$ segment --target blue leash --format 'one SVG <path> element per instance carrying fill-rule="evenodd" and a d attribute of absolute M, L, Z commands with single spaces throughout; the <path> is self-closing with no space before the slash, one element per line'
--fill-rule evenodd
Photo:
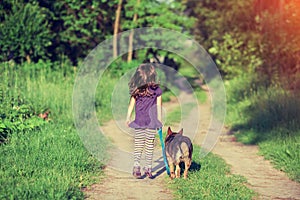
<path fill-rule="evenodd" d="M 166 156 L 164 143 L 162 133 L 162 129 L 161 127 L 158 131 L 159 136 L 162 148 L 162 150 L 163 158 L 166 169 L 168 175 L 170 175 L 170 171 L 167 160 Z"/>

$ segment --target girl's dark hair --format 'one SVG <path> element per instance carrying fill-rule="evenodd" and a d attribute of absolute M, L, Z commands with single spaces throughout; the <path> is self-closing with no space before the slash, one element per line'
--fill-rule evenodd
<path fill-rule="evenodd" d="M 130 95 L 136 99 L 137 97 L 142 96 L 150 96 L 153 94 L 149 91 L 149 87 L 150 88 L 154 89 L 158 87 L 158 85 L 156 82 L 156 73 L 154 65 L 151 63 L 144 63 L 146 64 L 142 64 L 137 68 L 135 73 L 131 79 L 128 84 L 130 93 Z"/>

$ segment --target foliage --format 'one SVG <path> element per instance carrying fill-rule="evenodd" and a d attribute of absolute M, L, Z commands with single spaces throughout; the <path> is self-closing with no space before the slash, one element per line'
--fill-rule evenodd
<path fill-rule="evenodd" d="M 0 170 L 0 181 L 1 185 L 0 192 L 0 199 L 84 199 L 84 196 L 80 189 L 96 181 L 95 176 L 99 174 L 102 165 L 94 158 L 89 156 L 70 121 L 61 123 L 50 124 L 44 127 L 39 131 L 34 131 L 21 134 L 13 134 L 10 139 L 10 143 L 0 147 L 0 157 L 1 161 Z"/>
<path fill-rule="evenodd" d="M 255 73 L 256 69 L 262 64 L 262 61 L 258 55 L 258 49 L 252 41 L 246 42 L 240 37 L 235 37 L 228 33 L 225 33 L 222 38 L 223 40 L 219 42 L 215 40 L 212 41 L 212 47 L 208 50 L 212 55 L 216 57 L 215 61 L 224 74 L 226 79 L 231 79 L 238 76 L 242 75 L 245 73 Z"/>
<path fill-rule="evenodd" d="M 42 118 L 38 117 L 39 113 L 46 110 L 40 110 L 35 108 L 29 101 L 25 100 L 22 89 L 22 76 L 14 71 L 14 67 L 8 64 L 4 64 L 0 66 L 4 68 L 0 73 L 3 78 L 0 84 L 0 138 L 0 142 L 6 141 L 8 136 L 13 133 L 19 133 L 31 131 L 35 130 L 42 126 L 45 122 Z"/>
<path fill-rule="evenodd" d="M 252 1 L 240 1 L 230 0 L 226 1 L 218 0 L 211 1 L 207 0 L 203 1 L 199 1 L 187 0 L 187 6 L 189 15 L 198 18 L 193 30 L 193 34 L 196 36 L 196 40 L 208 50 L 212 45 L 212 41 L 216 40 L 218 42 L 222 41 L 223 34 L 229 34 L 234 36 L 238 36 L 237 33 L 240 34 L 240 38 L 244 40 L 248 40 L 252 38 L 255 27 L 253 23 L 254 21 L 255 14 L 251 8 Z"/>
<path fill-rule="evenodd" d="M 115 22 L 115 14 L 118 1 L 99 1 L 95 0 L 89 1 L 55 1 L 31 0 L 27 1 L 23 0 L 15 4 L 10 1 L 5 0 L 0 7 L 0 13 L 1 39 L 3 44 L 1 61 L 12 60 L 22 62 L 26 59 L 37 62 L 39 58 L 49 58 L 53 61 L 60 61 L 66 57 L 71 60 L 72 65 L 76 66 L 88 53 L 92 49 L 102 41 L 110 37 L 113 33 L 113 25 Z M 188 33 L 194 21 L 191 17 L 187 17 L 183 12 L 185 8 L 183 4 L 176 1 L 169 3 L 161 2 L 153 0 L 149 1 L 143 1 L 138 5 L 135 0 L 129 0 L 122 3 L 121 24 L 119 32 L 140 27 L 162 27 L 186 33 Z M 133 17 L 134 13 L 138 16 L 137 21 L 133 23 Z"/>
<path fill-rule="evenodd" d="M 112 95 L 114 91 L 115 87 L 115 83 L 116 84 L 118 79 L 116 77 L 112 77 L 109 73 L 105 73 L 99 82 L 96 90 L 95 105 L 95 106 L 97 113 L 98 118 L 100 123 L 102 123 L 111 119 L 112 119 L 112 110 L 111 103 Z M 127 105 L 128 102 L 124 102 L 124 106 L 128 106 Z M 128 100 L 129 98 L 129 93 L 128 95 Z"/>
<path fill-rule="evenodd" d="M 8 136 L 15 132 L 19 132 L 17 133 L 32 131 L 38 128 L 44 124 L 45 122 L 44 120 L 35 115 L 29 105 L 25 104 L 23 104 L 19 106 L 14 105 L 12 108 L 4 108 L 3 103 L 0 107 L 1 116 L 0 119 L 0 142 L 2 142 L 6 141 Z"/>
<path fill-rule="evenodd" d="M 299 17 L 299 1 L 295 0 L 271 1 L 258 0 L 237 2 L 234 0 L 225 1 L 217 0 L 215 1 L 187 1 L 187 4 L 190 9 L 190 15 L 198 18 L 194 31 L 197 40 L 212 54 L 213 58 L 221 70 L 225 79 L 230 79 L 245 73 L 257 73 L 267 79 L 266 81 L 270 84 L 283 87 L 287 89 L 299 89 L 299 46 L 300 36 Z"/>
<path fill-rule="evenodd" d="M 272 87 L 264 87 L 258 82 L 250 78 L 246 79 L 240 78 L 234 81 L 230 81 L 226 85 L 229 102 L 228 107 L 227 124 L 231 125 L 232 129 L 247 132 L 250 140 L 242 140 L 247 143 L 257 143 L 270 137 L 269 132 L 280 128 L 287 128 L 292 133 L 300 129 L 299 124 L 300 115 L 299 114 L 300 103 L 298 95 L 292 93 L 279 88 Z M 235 89 L 240 87 L 240 90 Z M 240 137 L 245 139 L 245 137 L 241 136 Z M 247 135 L 246 133 L 241 135 Z"/>
<path fill-rule="evenodd" d="M 266 159 L 270 159 L 273 164 L 274 162 L 275 167 L 286 172 L 293 180 L 299 181 L 299 171 L 297 166 L 299 166 L 300 156 L 297 150 L 299 148 L 300 110 L 299 111 L 300 105 L 299 95 L 285 90 L 278 87 L 273 87 L 263 86 L 263 83 L 257 77 L 241 77 L 228 81 L 226 85 L 228 97 L 228 112 L 226 122 L 235 134 L 237 140 L 246 144 L 255 144 L 259 145 L 261 154 L 264 155 Z"/>
<path fill-rule="evenodd" d="M 260 154 L 265 156 L 266 159 L 270 160 L 274 164 L 276 168 L 287 173 L 288 177 L 300 183 L 300 168 L 299 170 L 300 162 L 300 154 L 299 150 L 300 140 L 300 133 L 290 133 L 290 130 L 283 128 L 279 128 L 273 131 L 272 135 L 276 135 L 281 134 L 277 137 L 274 137 L 268 141 L 262 142 L 259 144 L 260 150 Z"/>
<path fill-rule="evenodd" d="M 256 39 L 260 36 L 255 31 L 254 9 L 249 9 L 251 5 L 251 1 L 245 1 L 237 2 L 232 0 L 228 1 L 222 1 L 218 0 L 216 1 L 188 1 L 191 11 L 190 15 L 199 17 L 195 27 L 194 32 L 196 35 L 196 39 L 206 48 L 213 58 L 222 73 L 224 78 L 229 79 L 247 72 L 255 72 L 256 68 L 260 67 L 262 62 L 259 56 L 259 46 Z"/>
<path fill-rule="evenodd" d="M 133 61 L 128 63 L 121 60 L 123 59 L 120 58 L 116 60 L 109 66 L 109 68 L 108 69 L 110 74 L 116 78 L 118 78 L 122 76 L 127 72 L 132 69 L 136 68 L 143 62 L 141 62 L 138 60 L 133 60 Z"/>
<path fill-rule="evenodd" d="M 40 62 L 36 64 L 26 64 L 21 66 L 10 63 L 2 63 L 0 69 L 2 80 L 1 85 L 1 105 L 7 119 L 15 118 L 11 110 L 15 106 L 20 106 L 18 111 L 13 110 L 20 118 L 27 117 L 24 123 L 28 120 L 28 125 L 32 125 L 37 114 L 48 108 L 51 112 L 48 121 L 42 121 L 44 124 L 37 129 L 20 131 L 20 125 L 16 125 L 17 129 L 13 129 L 6 141 L 0 148 L 0 157 L 1 161 L 0 170 L 0 182 L 1 186 L 0 193 L 0 199 L 85 199 L 81 189 L 96 181 L 94 177 L 98 177 L 107 155 L 105 151 L 102 152 L 99 162 L 86 151 L 77 133 L 73 123 L 72 106 L 72 93 L 75 71 L 64 70 L 67 66 L 48 63 Z"/>
<path fill-rule="evenodd" d="M 58 40 L 55 44 L 60 46 L 57 50 L 57 53 L 66 55 L 70 58 L 74 65 L 76 65 L 80 58 L 84 58 L 88 53 L 91 50 L 108 36 L 112 34 L 112 26 L 114 18 L 112 17 L 114 14 L 114 7 L 117 1 L 100 1 L 94 0 L 90 1 L 53 1 L 52 5 L 52 12 L 54 13 L 55 19 L 52 24 L 53 35 L 57 31 L 57 36 Z"/>
<path fill-rule="evenodd" d="M 196 20 L 192 17 L 187 16 L 184 12 L 186 8 L 184 4 L 180 2 L 176 1 L 168 2 L 154 0 L 146 1 L 132 0 L 128 0 L 124 6 L 124 15 L 121 20 L 121 26 L 123 31 L 129 30 L 134 28 L 153 27 L 157 27 L 164 28 L 179 32 L 185 34 L 189 35 L 192 27 L 195 21 Z M 153 58 L 164 57 L 173 58 L 178 56 L 157 48 L 154 48 L 158 45 L 153 44 L 153 39 L 159 40 L 163 38 L 163 44 L 160 44 L 160 46 L 166 46 L 170 45 L 173 46 L 177 44 L 177 38 L 171 35 L 167 35 L 167 36 L 162 33 L 155 33 L 157 34 L 152 34 L 152 38 L 142 37 L 144 43 L 148 46 L 153 47 L 146 49 L 142 49 L 134 51 L 134 58 L 138 60 L 145 60 Z"/>
<path fill-rule="evenodd" d="M 259 32 L 261 36 L 260 40 L 261 46 L 260 44 L 261 57 L 264 61 L 264 66 L 260 72 L 266 74 L 273 85 L 278 85 L 288 89 L 300 89 L 300 84 L 299 80 L 300 74 L 300 70 L 299 66 L 300 60 L 300 48 L 299 50 L 300 42 L 300 14 L 299 10 L 300 2 L 296 0 L 288 0 L 269 2 L 267 5 L 265 1 L 260 0 L 256 0 L 256 21 Z"/>
<path fill-rule="evenodd" d="M 194 19 L 184 15 L 183 11 L 185 10 L 185 6 L 183 4 L 176 1 L 173 1 L 169 3 L 163 2 L 159 2 L 155 0 L 145 1 L 141 1 L 138 5 L 136 0 L 130 0 L 124 5 L 125 11 L 125 17 L 122 23 L 123 30 L 127 30 L 135 28 L 146 27 L 160 27 L 188 33 L 187 29 L 191 28 L 194 22 Z M 132 21 L 134 14 L 138 14 L 137 21 L 133 23 Z"/>
<path fill-rule="evenodd" d="M 182 179 L 184 178 L 172 180 L 168 185 L 173 189 L 177 199 L 252 199 L 255 195 L 252 191 L 245 186 L 246 181 L 244 177 L 229 174 L 230 171 L 229 168 L 224 161 L 220 158 L 211 154 L 207 155 L 207 156 L 200 160 L 199 155 L 199 147 L 196 147 L 193 154 L 193 162 L 187 180 Z"/>
<path fill-rule="evenodd" d="M 47 54 L 47 47 L 51 45 L 52 37 L 49 30 L 49 24 L 47 20 L 47 9 L 41 9 L 38 5 L 29 3 L 25 4 L 18 3 L 14 3 L 12 6 L 11 11 L 3 14 L 3 22 L 0 23 L 0 47 L 1 45 L 0 54 L 0 60 L 8 60 L 12 59 L 16 61 L 22 62 L 26 59 L 29 63 L 32 59 L 36 61 L 40 58 L 46 58 Z"/>

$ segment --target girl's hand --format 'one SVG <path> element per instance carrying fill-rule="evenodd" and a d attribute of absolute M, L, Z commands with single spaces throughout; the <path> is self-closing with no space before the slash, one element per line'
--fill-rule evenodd
<path fill-rule="evenodd" d="M 135 100 L 133 97 L 131 97 L 130 102 L 128 108 L 127 115 L 125 123 L 126 126 L 129 127 L 130 120 L 132 111 L 133 111 L 135 104 L 136 101 Z"/>
<path fill-rule="evenodd" d="M 129 127 L 130 121 L 128 118 L 125 122 L 125 124 L 128 128 Z"/>

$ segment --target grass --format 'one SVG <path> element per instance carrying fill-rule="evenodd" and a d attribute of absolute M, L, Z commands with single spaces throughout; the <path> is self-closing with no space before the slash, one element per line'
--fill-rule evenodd
<path fill-rule="evenodd" d="M 179 123 L 189 115 L 193 108 L 195 108 L 196 104 L 192 103 L 188 103 L 174 108 L 173 110 L 168 113 L 166 113 L 164 125 L 166 127 L 170 126 L 171 127 Z M 198 100 L 200 103 L 204 103 L 205 102 L 207 98 L 206 94 L 202 89 L 201 91 L 200 89 L 196 91 L 195 94 L 198 99 Z M 163 132 L 163 136 L 165 139 L 166 133 L 166 132 Z M 176 131 L 178 130 L 174 130 L 172 131 Z M 167 96 L 169 94 L 168 92 Z M 173 95 L 172 92 L 171 95 Z"/>
<path fill-rule="evenodd" d="M 183 178 L 170 181 L 167 179 L 169 187 L 174 191 L 175 197 L 177 199 L 251 199 L 255 197 L 255 193 L 246 187 L 246 179 L 240 176 L 230 174 L 230 170 L 228 166 L 222 159 L 212 154 L 208 154 L 207 156 L 200 160 L 199 156 L 200 148 L 196 147 L 193 154 L 193 163 L 189 171 L 188 179 L 184 180 Z"/>
<path fill-rule="evenodd" d="M 191 111 L 196 105 L 192 103 L 187 103 L 187 104 L 174 108 L 171 112 L 167 113 L 166 118 L 164 125 L 165 126 L 171 126 L 177 123 L 180 123 L 182 119 L 183 119 L 188 116 L 188 115 Z"/>
<path fill-rule="evenodd" d="M 194 67 L 187 63 L 185 63 L 185 65 L 183 67 L 179 68 L 179 74 L 187 78 L 188 82 L 189 82 L 193 89 L 193 91 L 199 103 L 204 103 L 206 102 L 208 97 L 207 96 L 205 91 L 199 87 L 199 84 L 195 83 L 195 80 L 197 80 L 200 78 L 200 74 Z"/>
<path fill-rule="evenodd" d="M 266 159 L 271 160 L 272 164 L 278 169 L 286 172 L 290 179 L 300 182 L 300 168 L 299 170 L 300 162 L 300 133 L 299 133 L 295 136 L 275 137 L 270 140 L 259 143 L 260 150 L 260 154 L 264 156 L 265 156 Z"/>
<path fill-rule="evenodd" d="M 87 152 L 78 136 L 74 127 L 63 124 L 55 124 L 51 123 L 38 131 L 12 135 L 8 144 L 1 147 L 0 150 L 1 160 L 0 199 L 83 199 L 84 197 L 81 188 L 91 184 L 97 180 L 92 177 L 100 176 L 102 164 Z"/>
<path fill-rule="evenodd" d="M 164 91 L 162 95 L 162 101 L 163 103 L 168 102 L 171 100 L 171 97 L 175 97 L 174 93 L 173 93 L 170 91 Z"/>
<path fill-rule="evenodd" d="M 190 77 L 195 78 L 199 76 L 199 72 L 189 63 L 186 61 L 184 61 L 183 66 L 179 68 L 179 71 L 180 75 L 187 77 Z"/>
<path fill-rule="evenodd" d="M 199 88 L 195 88 L 194 90 L 194 94 L 195 94 L 197 99 L 200 104 L 202 104 L 206 102 L 208 98 L 205 91 L 202 89 L 198 87 Z"/>
<path fill-rule="evenodd" d="M 1 64 L 1 77 L 5 77 L 1 83 L 1 109 L 6 115 L 1 115 L 1 119 L 11 115 L 14 108 L 18 108 L 19 104 L 28 106 L 29 111 L 24 115 L 17 115 L 17 118 L 8 118 L 11 120 L 19 120 L 20 124 L 12 128 L 13 131 L 9 134 L 4 143 L 0 145 L 0 182 L 1 186 L 0 193 L 0 199 L 84 199 L 84 193 L 80 190 L 94 182 L 98 181 L 106 158 L 106 151 L 102 152 L 102 159 L 98 155 L 98 160 L 92 156 L 85 148 L 81 140 L 73 123 L 72 108 L 72 100 L 73 84 L 75 76 L 74 71 L 70 67 L 70 71 L 56 70 L 52 68 L 52 64 L 46 63 L 41 63 L 21 66 L 5 64 Z M 50 110 L 49 121 L 46 121 L 37 128 L 28 130 L 18 128 L 25 122 L 35 123 L 29 120 L 45 110 Z"/>
<path fill-rule="evenodd" d="M 271 161 L 277 169 L 284 171 L 293 180 L 300 182 L 300 170 L 298 169 L 300 165 L 299 143 L 300 133 L 300 102 L 298 93 L 290 92 L 278 87 L 262 87 L 262 83 L 258 84 L 255 80 L 238 78 L 227 84 L 229 100 L 228 102 L 227 123 L 235 133 L 236 138 L 241 142 L 245 144 L 258 144 L 260 154 Z"/>

